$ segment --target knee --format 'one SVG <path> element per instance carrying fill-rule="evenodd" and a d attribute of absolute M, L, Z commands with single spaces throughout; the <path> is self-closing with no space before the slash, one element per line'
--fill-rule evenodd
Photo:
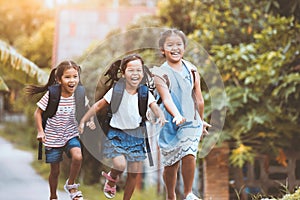
<path fill-rule="evenodd" d="M 72 161 L 77 163 L 81 163 L 82 161 L 82 156 L 81 152 L 77 152 L 73 154 L 72 155 Z"/>
<path fill-rule="evenodd" d="M 126 163 L 124 162 L 120 162 L 118 163 L 114 163 L 114 169 L 118 171 L 123 172 L 126 168 Z"/>
<path fill-rule="evenodd" d="M 82 154 L 81 149 L 76 147 L 77 148 L 72 148 L 70 151 L 71 157 L 73 161 L 82 161 Z"/>
<path fill-rule="evenodd" d="M 192 163 L 196 162 L 196 160 L 195 156 L 191 155 L 187 155 L 182 158 L 182 163 Z"/>
<path fill-rule="evenodd" d="M 136 179 L 138 174 L 136 173 L 129 173 L 127 174 L 128 178 L 132 179 Z"/>

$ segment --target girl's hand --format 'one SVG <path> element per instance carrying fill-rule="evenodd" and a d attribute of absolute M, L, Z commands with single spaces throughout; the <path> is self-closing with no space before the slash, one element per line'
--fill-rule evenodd
<path fill-rule="evenodd" d="M 161 112 L 159 112 L 159 117 L 156 117 L 154 113 L 150 110 L 148 112 L 147 110 L 146 116 L 150 123 L 151 122 L 153 124 L 160 124 L 160 126 L 164 126 L 165 123 L 168 122 L 165 118 L 164 114 Z"/>
<path fill-rule="evenodd" d="M 96 129 L 96 126 L 94 120 L 91 118 L 89 122 L 88 121 L 86 125 L 92 130 Z"/>
<path fill-rule="evenodd" d="M 146 112 L 146 116 L 149 122 L 151 122 L 153 124 L 157 123 L 156 122 L 156 118 L 154 114 L 151 110 L 149 110 Z"/>
<path fill-rule="evenodd" d="M 178 115 L 174 117 L 172 121 L 174 123 L 175 121 L 176 125 L 178 125 L 183 124 L 186 120 L 186 118 L 182 117 L 184 116 Z"/>
<path fill-rule="evenodd" d="M 167 120 L 166 120 L 164 116 L 163 117 L 159 117 L 156 122 L 157 123 L 159 123 L 161 127 L 164 126 L 165 123 L 169 121 Z"/>
<path fill-rule="evenodd" d="M 44 131 L 40 131 L 42 132 L 38 132 L 37 136 L 37 140 L 43 143 L 45 142 L 45 135 Z"/>
<path fill-rule="evenodd" d="M 203 135 L 209 135 L 209 133 L 207 129 L 208 128 L 212 127 L 213 126 L 209 124 L 203 120 Z"/>
<path fill-rule="evenodd" d="M 78 129 L 78 130 L 81 135 L 84 131 L 85 123 L 81 121 L 79 124 Z"/>

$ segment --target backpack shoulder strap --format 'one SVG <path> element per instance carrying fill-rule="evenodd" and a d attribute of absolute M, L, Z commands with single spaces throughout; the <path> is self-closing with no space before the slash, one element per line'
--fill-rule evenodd
<path fill-rule="evenodd" d="M 57 110 L 61 95 L 61 89 L 60 85 L 56 84 L 48 87 L 49 95 L 48 103 L 46 109 L 42 114 L 42 125 L 45 130 L 47 120 L 49 117 L 53 117 L 55 114 Z M 42 160 L 42 142 L 39 142 L 38 151 L 38 160 Z"/>
<path fill-rule="evenodd" d="M 144 135 L 146 147 L 146 153 L 147 151 L 150 166 L 154 166 L 153 161 L 149 139 L 147 131 L 146 122 L 146 113 L 148 105 L 148 100 L 149 88 L 145 85 L 143 84 L 138 87 L 138 101 L 139 113 L 142 118 L 140 125 L 142 128 Z"/>
<path fill-rule="evenodd" d="M 122 78 L 120 79 L 114 84 L 113 89 L 112 95 L 111 102 L 110 104 L 112 113 L 116 113 L 118 109 L 122 99 L 126 84 L 125 86 L 125 80 L 126 79 Z"/>
<path fill-rule="evenodd" d="M 197 72 L 197 68 L 192 64 L 188 61 L 184 60 L 182 60 L 183 63 L 188 69 L 192 75 L 193 81 L 193 86 L 195 84 L 196 74 L 195 73 Z"/>
<path fill-rule="evenodd" d="M 75 98 L 76 112 L 76 118 L 78 122 L 83 116 L 86 111 L 85 100 L 85 89 L 83 85 L 81 84 L 79 84 L 76 89 L 74 94 Z"/>
<path fill-rule="evenodd" d="M 53 117 L 57 110 L 60 99 L 61 89 L 60 85 L 56 84 L 48 87 L 49 95 L 48 104 L 45 111 L 44 111 L 42 115 L 43 126 L 45 129 L 46 122 L 49 117 Z"/>
<path fill-rule="evenodd" d="M 48 104 L 46 110 L 47 113 L 48 111 L 48 117 L 53 117 L 55 115 L 56 111 L 57 110 L 61 95 L 61 89 L 60 85 L 56 84 L 54 85 L 53 85 L 48 88 L 49 92 L 49 99 Z"/>
<path fill-rule="evenodd" d="M 142 118 L 142 120 L 146 121 L 146 113 L 148 106 L 148 96 L 149 88 L 145 85 L 140 85 L 138 89 L 138 101 L 139 113 Z"/>

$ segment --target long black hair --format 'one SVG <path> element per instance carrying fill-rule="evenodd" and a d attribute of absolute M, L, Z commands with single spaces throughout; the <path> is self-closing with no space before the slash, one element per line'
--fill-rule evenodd
<path fill-rule="evenodd" d="M 29 85 L 25 88 L 25 92 L 29 95 L 32 96 L 36 94 L 46 92 L 48 89 L 48 87 L 54 84 L 58 83 L 59 79 L 60 80 L 63 75 L 64 71 L 68 69 L 73 68 L 78 71 L 78 74 L 80 74 L 81 70 L 80 66 L 78 65 L 73 61 L 62 61 L 61 63 L 57 65 L 58 66 L 52 69 L 49 76 L 48 81 L 45 85 L 40 86 L 36 85 Z"/>

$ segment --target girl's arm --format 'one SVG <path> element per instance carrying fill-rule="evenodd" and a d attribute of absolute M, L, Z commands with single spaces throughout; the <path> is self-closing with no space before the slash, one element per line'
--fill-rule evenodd
<path fill-rule="evenodd" d="M 200 77 L 198 73 L 194 73 L 195 75 L 194 92 L 194 100 L 196 105 L 196 109 L 197 109 L 200 116 L 203 122 L 203 131 L 204 135 L 206 135 L 208 134 L 207 127 L 211 127 L 211 125 L 204 121 L 204 101 L 201 89 L 200 82 Z"/>
<path fill-rule="evenodd" d="M 38 134 L 37 132 L 37 140 L 39 140 L 41 142 L 45 142 L 45 135 L 44 130 L 42 124 L 42 116 L 43 110 L 38 107 L 35 111 L 34 114 L 35 123 Z"/>
<path fill-rule="evenodd" d="M 162 84 L 158 83 L 161 82 L 161 79 L 156 81 L 156 79 L 160 79 L 159 78 L 155 78 L 155 85 L 158 92 L 167 111 L 174 117 L 173 122 L 175 122 L 177 126 L 178 125 L 184 123 L 186 120 L 180 113 L 177 108 L 172 99 L 171 95 L 167 86 L 165 85 L 167 84 Z"/>
<path fill-rule="evenodd" d="M 85 124 L 92 130 L 96 129 L 96 125 L 94 120 L 94 116 L 90 117 L 90 120 Z M 91 108 L 89 104 L 87 105 L 87 109 L 90 109 Z"/>
<path fill-rule="evenodd" d="M 103 108 L 107 106 L 108 105 L 107 101 L 103 98 L 101 99 L 92 105 L 92 106 L 85 114 L 82 118 L 79 124 L 79 127 L 78 128 L 80 133 L 83 133 L 85 124 L 86 120 L 87 121 L 99 111 Z"/>
<path fill-rule="evenodd" d="M 154 114 L 158 119 L 158 123 L 162 126 L 164 125 L 166 121 L 165 118 L 164 114 L 160 107 L 158 106 L 156 102 L 152 102 L 149 106 L 152 111 Z"/>
<path fill-rule="evenodd" d="M 201 89 L 200 82 L 200 78 L 199 74 L 195 72 L 194 74 L 195 74 L 194 92 L 194 99 L 196 106 L 196 108 L 202 120 L 203 120 L 204 110 L 204 101 Z"/>

